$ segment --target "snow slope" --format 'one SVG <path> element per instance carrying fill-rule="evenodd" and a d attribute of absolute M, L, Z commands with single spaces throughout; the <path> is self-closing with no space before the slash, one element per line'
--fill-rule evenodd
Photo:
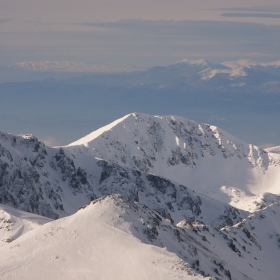
<path fill-rule="evenodd" d="M 214 253 L 206 248 L 202 239 L 191 237 L 192 230 L 176 227 L 142 204 L 134 203 L 119 195 L 115 195 L 96 200 L 73 215 L 47 224 L 36 229 L 2 248 L 0 258 L 0 279 L 49 279 L 53 278 L 66 279 L 171 279 L 175 278 L 184 279 L 212 279 L 210 275 L 219 275 L 219 279 L 249 279 L 235 267 L 223 261 Z"/>
<path fill-rule="evenodd" d="M 52 219 L 30 213 L 24 212 L 9 206 L 0 204 L 0 247 L 1 247 L 13 241 L 29 231 L 37 228 L 41 225 L 52 221 Z"/>
<path fill-rule="evenodd" d="M 165 219 L 145 205 L 132 201 L 121 195 L 111 195 L 95 200 L 83 207 L 75 214 L 40 226 L 1 248 L 0 263 L 0 279 L 48 279 L 52 278 L 67 279 L 171 279 L 175 278 L 184 279 L 233 279 L 237 280 L 250 279 L 258 280 L 265 279 L 277 280 L 279 275 L 278 261 L 280 256 L 280 219 L 280 204 L 276 203 L 249 216 L 240 223 L 220 229 L 195 221 L 184 219 L 176 225 Z"/>

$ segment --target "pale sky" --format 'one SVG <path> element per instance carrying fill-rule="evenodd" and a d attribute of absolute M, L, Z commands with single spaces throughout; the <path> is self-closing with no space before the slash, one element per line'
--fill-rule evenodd
<path fill-rule="evenodd" d="M 108 64 L 119 65 L 126 64 L 136 67 L 147 67 L 155 65 L 165 65 L 186 58 L 204 58 L 219 62 L 230 59 L 249 58 L 264 61 L 271 61 L 280 59 L 279 53 L 280 45 L 280 7 L 279 0 L 234 0 L 197 0 L 95 0 L 0 0 L 0 65 L 32 60 L 36 61 L 41 60 L 60 61 L 64 60 L 85 61 L 95 64 Z"/>

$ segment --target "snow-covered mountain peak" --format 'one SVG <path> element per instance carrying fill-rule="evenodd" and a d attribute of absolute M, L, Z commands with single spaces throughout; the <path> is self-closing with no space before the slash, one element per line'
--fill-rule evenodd
<path fill-rule="evenodd" d="M 214 198 L 228 203 L 229 199 L 231 204 L 246 210 L 255 209 L 250 207 L 252 200 L 250 193 L 257 196 L 265 192 L 277 193 L 280 187 L 277 183 L 280 160 L 278 156 L 253 145 L 245 143 L 219 128 L 206 124 L 201 124 L 176 116 L 152 116 L 140 113 L 132 113 L 63 148 L 75 154 L 83 153 L 110 162 L 136 170 L 153 174 L 167 178 Z M 246 203 L 240 204 L 240 197 L 247 197 Z M 238 190 L 237 192 L 225 191 L 230 189 Z M 242 195 L 238 198 L 237 193 Z"/>
<path fill-rule="evenodd" d="M 233 61 L 227 61 L 222 63 L 222 65 L 224 65 L 232 69 L 241 68 L 239 67 L 246 68 L 250 68 L 251 66 L 255 66 L 259 64 L 255 61 L 248 59 L 239 59 L 241 60 Z"/>
<path fill-rule="evenodd" d="M 280 187 L 278 183 L 279 174 L 280 158 L 278 154 L 267 152 L 255 146 L 244 143 L 218 127 L 207 124 L 201 124 L 176 116 L 152 116 L 140 113 L 131 113 L 75 142 L 65 147 L 51 148 L 47 147 L 35 137 L 30 135 L 16 136 L 4 133 L 0 134 L 0 158 L 2 169 L 0 173 L 0 179 L 5 187 L 0 190 L 0 203 L 9 204 L 24 210 L 55 218 L 70 214 L 89 200 L 106 194 L 117 193 L 125 194 L 135 201 L 140 199 L 139 188 L 144 189 L 155 181 L 166 186 L 175 184 L 184 186 L 196 192 L 247 211 L 251 211 L 257 208 L 258 196 L 266 192 L 274 194 L 280 193 Z M 157 209 L 165 209 L 164 213 L 177 209 L 174 205 L 169 205 L 170 201 L 165 201 L 171 209 L 159 205 L 154 201 Z M 172 187 L 172 194 L 178 193 Z M 118 186 L 122 182 L 122 189 Z M 78 201 L 73 198 L 79 196 Z M 159 176 L 155 179 L 150 176 Z"/>
<path fill-rule="evenodd" d="M 21 136 L 25 139 L 30 139 L 28 140 L 32 139 L 36 139 L 36 137 L 35 137 L 31 134 L 26 134 Z"/>
<path fill-rule="evenodd" d="M 189 153 L 185 155 L 188 159 L 192 153 L 193 157 L 189 163 L 185 162 L 186 165 L 194 165 L 201 155 L 203 158 L 206 154 L 215 155 L 221 153 L 223 157 L 246 156 L 248 152 L 245 148 L 246 144 L 228 133 L 217 127 L 206 124 L 199 124 L 193 121 L 177 116 L 153 116 L 141 113 L 131 113 L 111 123 L 72 143 L 64 148 L 74 147 L 80 145 L 84 145 L 98 157 L 105 160 L 131 165 L 132 158 L 139 158 L 139 155 L 150 157 L 154 162 L 158 157 L 167 159 L 169 165 L 176 165 L 180 163 L 184 163 L 183 157 L 184 151 Z M 176 163 L 172 161 L 171 155 L 173 150 L 179 150 L 183 153 L 181 159 Z M 257 150 L 260 153 L 266 153 L 257 147 L 251 145 L 249 149 Z M 124 153 L 129 154 L 129 158 L 126 157 Z M 154 166 L 151 161 L 150 167 Z"/>
<path fill-rule="evenodd" d="M 68 145 L 69 146 L 83 145 L 88 147 L 92 146 L 89 144 L 100 136 L 102 136 L 107 133 L 112 134 L 112 137 L 123 137 L 126 142 L 124 135 L 129 136 L 129 134 L 134 133 L 143 134 L 147 128 L 152 126 L 155 123 L 165 123 L 166 126 L 170 122 L 175 124 L 179 121 L 186 121 L 190 124 L 195 124 L 195 122 L 183 118 L 178 116 L 151 116 L 147 114 L 141 113 L 131 113 L 99 129 L 76 141 Z"/>
<path fill-rule="evenodd" d="M 10 133 L 8 133 L 0 132 L 0 141 L 6 142 L 10 142 L 10 143 L 14 142 L 15 143 L 19 143 L 17 144 L 24 142 L 38 142 L 39 140 L 34 135 L 30 134 L 14 135 Z"/>
<path fill-rule="evenodd" d="M 210 64 L 209 62 L 204 59 L 194 60 L 185 59 L 177 62 L 178 63 L 182 63 L 190 65 L 205 66 L 209 66 Z"/>
<path fill-rule="evenodd" d="M 243 77 L 247 76 L 247 74 L 243 67 L 235 67 L 237 68 L 227 69 L 216 69 L 208 68 L 200 72 L 199 73 L 199 74 L 203 80 L 208 80 L 213 78 L 217 76 L 221 77 L 232 78 L 239 77 Z"/>

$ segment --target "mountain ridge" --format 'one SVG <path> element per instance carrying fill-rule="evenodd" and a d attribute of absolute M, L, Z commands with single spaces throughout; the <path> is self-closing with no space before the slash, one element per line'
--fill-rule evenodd
<path fill-rule="evenodd" d="M 102 195 L 118 192 L 118 186 L 121 182 L 126 186 L 123 190 L 122 194 L 128 191 L 127 195 L 134 200 L 139 199 L 138 195 L 139 189 L 157 188 L 157 184 L 153 186 L 153 180 L 172 187 L 174 195 L 179 190 L 179 186 L 194 191 L 199 196 L 203 195 L 246 211 L 253 211 L 262 205 L 268 205 L 270 201 L 277 201 L 278 186 L 277 182 L 280 162 L 278 154 L 268 153 L 257 147 L 241 142 L 218 128 L 210 125 L 200 124 L 178 117 L 153 117 L 145 114 L 133 113 L 126 116 L 75 142 L 81 144 L 85 139 L 94 141 L 77 146 L 72 144 L 63 147 L 51 148 L 46 146 L 31 134 L 20 137 L 2 133 L 0 137 L 2 141 L 0 146 L 1 174 L 0 202 L 52 218 L 56 218 L 73 213 L 78 208 L 89 201 Z M 174 206 L 165 206 L 163 213 L 171 213 Z M 251 182 L 247 187 L 244 183 L 249 176 Z M 273 193 L 262 198 L 264 193 Z M 77 201 L 76 196 L 80 197 Z"/>
<path fill-rule="evenodd" d="M 57 275 L 62 279 L 74 279 L 79 276 L 88 279 L 144 279 L 152 277 L 155 279 L 171 279 L 177 276 L 181 279 L 194 280 L 202 279 L 259 280 L 269 277 L 276 280 L 278 273 L 277 257 L 280 253 L 279 246 L 279 216 L 280 210 L 279 203 L 270 206 L 249 216 L 233 226 L 227 226 L 221 229 L 196 221 L 192 222 L 186 219 L 175 225 L 144 204 L 134 202 L 119 194 L 114 194 L 97 199 L 84 206 L 71 216 L 48 223 L 24 234 L 17 239 L 2 247 L 0 274 L 2 279 L 15 279 L 19 276 L 23 279 L 38 279 L 38 270 L 43 273 L 41 279 L 48 279 Z M 139 273 L 144 269 L 145 274 Z"/>
<path fill-rule="evenodd" d="M 131 113 L 65 147 L 48 147 L 31 134 L 19 136 L 0 132 L 0 203 L 5 204 L 0 211 L 0 225 L 1 249 L 0 274 L 2 279 L 15 279 L 20 275 L 22 279 L 36 279 L 39 270 L 44 272 L 42 279 L 59 276 L 63 279 L 82 277 L 89 279 L 115 279 L 116 275 L 123 279 L 144 279 L 140 271 L 145 270 L 147 279 L 170 279 L 174 277 L 190 280 L 200 279 L 261 280 L 271 275 L 277 280 L 280 232 L 279 226 L 280 207 L 279 185 L 280 155 L 243 142 L 215 126 L 200 124 L 178 116 L 152 116 L 140 113 Z M 51 218 L 42 218 L 18 210 L 24 210 Z"/>

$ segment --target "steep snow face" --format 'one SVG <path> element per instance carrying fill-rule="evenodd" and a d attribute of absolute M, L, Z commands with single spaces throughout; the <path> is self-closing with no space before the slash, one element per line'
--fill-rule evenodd
<path fill-rule="evenodd" d="M 133 113 L 63 148 L 75 154 L 84 153 L 111 162 L 126 166 L 133 169 L 150 173 L 167 178 L 214 198 L 243 208 L 247 210 L 254 210 L 254 204 L 248 203 L 239 203 L 242 197 L 250 202 L 251 196 L 260 195 L 265 192 L 280 193 L 280 156 L 265 151 L 255 146 L 243 142 L 222 130 L 207 124 L 198 124 L 192 121 L 176 116 L 151 116 L 144 114 Z"/>
<path fill-rule="evenodd" d="M 202 235 L 194 235 L 192 230 L 182 227 L 178 227 L 164 219 L 155 212 L 144 205 L 132 202 L 126 198 L 119 195 L 115 195 L 96 200 L 73 215 L 47 224 L 24 235 L 13 242 L 1 248 L 0 261 L 0 273 L 1 279 L 48 279 L 60 277 L 59 279 L 169 279 L 175 278 L 192 280 L 197 279 L 214 279 L 213 276 L 223 279 L 249 279 L 246 275 L 208 249 L 208 243 Z"/>
<path fill-rule="evenodd" d="M 99 136 L 105 132 L 110 130 L 127 118 L 130 115 L 127 115 L 122 118 L 118 119 L 115 121 L 97 130 L 82 138 L 70 144 L 71 146 L 74 145 L 83 145 L 87 146 L 87 143 L 91 142 L 91 141 Z"/>

